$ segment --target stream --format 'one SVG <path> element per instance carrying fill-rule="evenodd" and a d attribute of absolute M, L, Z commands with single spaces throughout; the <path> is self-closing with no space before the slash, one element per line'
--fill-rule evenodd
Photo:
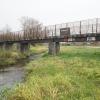
<path fill-rule="evenodd" d="M 11 87 L 15 85 L 17 83 L 19 83 L 23 81 L 25 76 L 25 70 L 26 72 L 25 67 L 26 63 L 27 63 L 32 60 L 35 60 L 41 57 L 41 54 L 35 54 L 37 55 L 32 54 L 34 55 L 29 56 L 27 59 L 23 60 L 18 64 L 8 67 L 9 68 L 0 69 L 0 90 L 1 90 L 6 87 L 10 88 Z"/>

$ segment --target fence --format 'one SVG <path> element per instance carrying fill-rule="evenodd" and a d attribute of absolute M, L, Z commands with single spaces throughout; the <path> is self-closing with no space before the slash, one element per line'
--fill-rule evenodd
<path fill-rule="evenodd" d="M 89 34 L 93 33 L 97 34 L 99 33 L 100 35 L 100 18 L 94 18 L 96 19 L 91 19 L 85 20 L 74 22 L 59 24 L 55 25 L 51 25 L 46 27 L 45 26 L 41 27 L 38 26 L 35 28 L 30 29 L 22 31 L 15 32 L 11 32 L 8 34 L 9 33 L 3 34 L 5 33 L 0 32 L 0 41 L 15 41 L 24 40 L 39 39 L 44 39 L 49 37 L 50 36 L 60 36 L 60 29 L 63 28 L 70 28 L 70 35 L 77 34 L 87 34 L 91 33 Z"/>
<path fill-rule="evenodd" d="M 60 34 L 60 30 L 61 28 L 65 28 L 69 27 L 70 28 L 70 32 L 71 36 L 73 34 L 80 34 L 95 33 L 100 33 L 100 18 L 94 18 L 96 19 L 91 19 L 79 21 L 67 23 L 59 24 L 55 25 L 51 25 L 46 28 L 49 30 L 49 35 L 52 36 L 59 36 Z"/>

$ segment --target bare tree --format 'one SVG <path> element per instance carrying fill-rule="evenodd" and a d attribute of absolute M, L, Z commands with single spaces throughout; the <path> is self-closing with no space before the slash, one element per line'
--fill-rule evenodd
<path fill-rule="evenodd" d="M 20 20 L 22 27 L 22 28 L 24 32 L 24 39 L 34 39 L 41 38 L 41 37 L 42 33 L 41 35 L 42 31 L 41 33 L 42 29 L 42 24 L 38 21 L 35 19 L 28 17 L 22 17 Z"/>

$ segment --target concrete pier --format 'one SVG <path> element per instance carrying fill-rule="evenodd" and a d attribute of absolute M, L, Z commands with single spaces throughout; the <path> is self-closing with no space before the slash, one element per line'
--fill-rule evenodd
<path fill-rule="evenodd" d="M 29 49 L 29 45 L 30 47 L 29 43 L 20 43 L 20 51 L 23 53 L 28 51 Z"/>
<path fill-rule="evenodd" d="M 4 43 L 4 46 L 3 46 L 5 50 L 11 50 L 13 45 L 13 43 Z"/>
<path fill-rule="evenodd" d="M 60 43 L 58 42 L 49 42 L 49 48 L 48 46 L 49 50 L 49 54 L 52 55 L 57 55 L 59 53 L 60 49 Z"/>

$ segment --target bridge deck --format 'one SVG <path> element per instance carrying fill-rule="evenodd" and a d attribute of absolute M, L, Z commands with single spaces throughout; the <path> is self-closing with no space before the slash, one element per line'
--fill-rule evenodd
<path fill-rule="evenodd" d="M 19 40 L 21 39 L 17 40 L 12 40 L 0 41 L 0 43 L 47 43 L 52 41 L 53 42 L 83 42 L 96 41 L 100 41 L 100 34 L 80 34 L 82 35 L 77 34 L 76 35 L 72 35 L 64 37 L 57 36 L 53 37 L 48 37 L 41 39 L 23 39 Z"/>

